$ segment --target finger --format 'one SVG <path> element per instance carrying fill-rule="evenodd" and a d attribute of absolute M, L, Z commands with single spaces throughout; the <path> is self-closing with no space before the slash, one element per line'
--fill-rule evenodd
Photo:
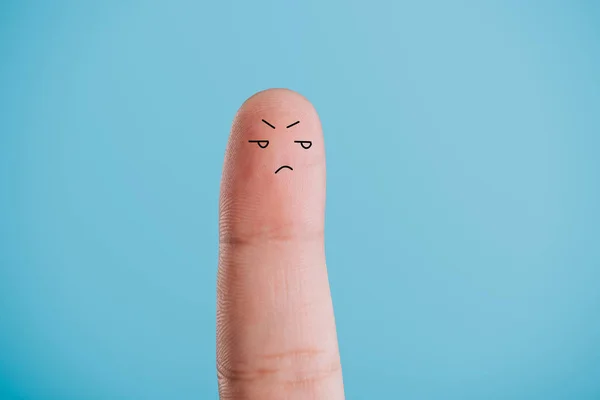
<path fill-rule="evenodd" d="M 226 153 L 222 181 L 220 205 L 220 245 L 218 279 L 217 330 L 217 362 L 220 394 L 223 399 L 342 399 L 344 395 L 334 317 L 325 262 L 324 244 L 325 174 L 325 153 L 320 121 L 312 105 L 302 96 L 289 90 L 273 89 L 256 94 L 244 103 L 235 117 Z"/>

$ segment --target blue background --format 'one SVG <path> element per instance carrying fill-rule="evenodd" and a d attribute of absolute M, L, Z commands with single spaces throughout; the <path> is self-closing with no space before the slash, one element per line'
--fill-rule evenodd
<path fill-rule="evenodd" d="M 321 1 L 28 2 L 3 0 L 0 6 L 0 399 L 208 399 L 217 397 L 215 362 L 215 296 L 219 182 L 226 140 L 234 112 L 250 94 L 269 87 L 288 87 L 304 94 L 318 107 L 324 125 L 328 160 L 327 253 L 348 399 L 599 399 L 600 387 L 600 4 L 593 1 L 488 2 Z"/>

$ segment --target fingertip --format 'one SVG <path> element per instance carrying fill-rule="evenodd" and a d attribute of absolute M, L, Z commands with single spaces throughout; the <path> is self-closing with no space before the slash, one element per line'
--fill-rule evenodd
<path fill-rule="evenodd" d="M 234 120 L 226 154 L 223 176 L 221 204 L 229 205 L 230 215 L 237 223 L 226 225 L 232 229 L 256 233 L 259 228 L 266 230 L 299 229 L 322 230 L 324 209 L 325 185 L 325 152 L 320 120 L 315 108 L 304 96 L 292 90 L 276 88 L 261 91 L 248 98 L 239 109 Z"/>

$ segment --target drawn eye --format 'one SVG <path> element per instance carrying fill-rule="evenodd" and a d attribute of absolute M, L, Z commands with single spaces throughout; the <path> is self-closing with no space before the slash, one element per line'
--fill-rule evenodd
<path fill-rule="evenodd" d="M 309 149 L 312 145 L 312 141 L 294 141 L 294 143 L 300 143 L 303 149 Z"/>
<path fill-rule="evenodd" d="M 269 142 L 268 140 L 249 140 L 250 143 L 257 143 L 259 147 L 264 149 L 265 148 L 268 146 Z"/>

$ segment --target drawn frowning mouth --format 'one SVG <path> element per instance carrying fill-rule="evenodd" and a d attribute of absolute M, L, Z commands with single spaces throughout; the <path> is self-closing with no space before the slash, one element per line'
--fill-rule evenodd
<path fill-rule="evenodd" d="M 293 168 L 292 167 L 287 165 L 284 165 L 280 167 L 275 171 L 275 175 L 276 174 L 280 171 L 285 168 L 287 168 L 293 171 Z"/>

